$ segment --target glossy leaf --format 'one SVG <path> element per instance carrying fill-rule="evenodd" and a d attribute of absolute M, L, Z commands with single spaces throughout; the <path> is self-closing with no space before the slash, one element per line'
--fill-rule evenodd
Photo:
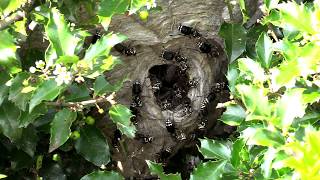
<path fill-rule="evenodd" d="M 148 0 L 132 0 L 130 6 L 130 10 L 129 10 L 130 12 L 128 13 L 132 14 L 135 13 L 141 8 L 146 5 L 146 4 Z"/>
<path fill-rule="evenodd" d="M 113 122 L 116 123 L 117 126 L 120 131 L 124 134 L 130 138 L 134 138 L 136 130 L 136 127 L 131 123 L 130 119 L 132 116 L 131 111 L 126 107 L 122 105 L 118 104 L 114 105 L 112 105 L 112 106 L 109 110 L 109 115 Z"/>
<path fill-rule="evenodd" d="M 288 25 L 297 29 L 297 30 L 312 34 L 316 33 L 317 31 L 311 27 L 314 27 L 312 23 L 313 19 L 312 18 L 312 14 L 310 9 L 308 8 L 303 4 L 297 4 L 296 2 L 292 2 L 288 1 L 290 2 L 282 3 L 278 6 L 276 7 L 280 10 L 281 16 L 281 20 L 283 28 L 284 27 L 288 26 Z M 303 21 L 300 20 L 303 19 Z"/>
<path fill-rule="evenodd" d="M 152 174 L 155 174 L 159 176 L 161 180 L 181 180 L 181 176 L 178 174 L 166 174 L 164 173 L 162 165 L 148 160 L 146 160 L 146 162 Z"/>
<path fill-rule="evenodd" d="M 231 63 L 243 53 L 245 49 L 246 45 L 246 33 L 247 33 L 243 26 L 240 24 L 233 24 L 223 23 L 220 28 L 219 33 L 220 36 L 224 38 L 225 42 L 226 50 L 229 60 L 229 63 Z"/>
<path fill-rule="evenodd" d="M 204 178 L 212 180 L 217 180 L 221 179 L 225 165 L 226 165 L 227 161 L 211 161 L 200 164 L 195 170 L 194 170 L 190 176 L 190 180 L 203 180 Z"/>
<path fill-rule="evenodd" d="M 71 32 L 70 28 L 65 20 L 63 15 L 56 9 L 52 8 L 50 13 L 50 17 L 45 29 L 49 40 L 57 55 L 59 56 L 63 56 L 67 55 L 71 56 L 74 55 L 77 43 L 81 40 L 80 39 L 74 36 Z"/>
<path fill-rule="evenodd" d="M 21 113 L 20 109 L 19 109 L 12 103 L 8 101 L 4 101 L 2 105 L 0 107 L 0 128 L 1 132 L 13 142 L 17 140 L 21 137 L 22 131 L 22 130 L 23 129 L 19 128 L 18 119 Z"/>
<path fill-rule="evenodd" d="M 9 90 L 9 88 L 6 84 L 7 80 L 8 82 L 10 78 L 9 76 L 6 72 L 2 71 L 0 73 L 0 107 L 2 103 L 6 98 L 7 98 Z"/>
<path fill-rule="evenodd" d="M 26 109 L 27 104 L 31 98 L 31 93 L 23 93 L 21 92 L 24 87 L 23 85 L 23 81 L 28 79 L 29 75 L 28 73 L 22 72 L 23 73 L 19 73 L 12 81 L 12 85 L 10 87 L 9 96 L 9 100 L 15 103 L 15 105 L 21 109 L 23 111 L 27 110 Z"/>
<path fill-rule="evenodd" d="M 58 86 L 55 80 L 51 79 L 50 80 L 44 81 L 34 93 L 31 99 L 29 106 L 29 113 L 30 111 L 31 113 L 35 106 L 39 105 L 42 101 L 51 101 L 55 99 L 61 92 L 64 88 L 63 86 Z"/>
<path fill-rule="evenodd" d="M 266 33 L 262 33 L 259 38 L 256 44 L 256 51 L 258 56 L 259 61 L 264 68 L 269 69 L 270 67 L 272 58 L 273 50 L 272 48 L 273 44 L 272 40 L 270 39 Z"/>
<path fill-rule="evenodd" d="M 74 55 L 73 56 L 69 55 L 64 55 L 66 56 L 61 56 L 57 59 L 56 63 L 62 64 L 67 65 L 65 64 L 70 64 L 77 63 L 79 61 L 79 57 Z"/>
<path fill-rule="evenodd" d="M 80 131 L 80 138 L 76 140 L 75 147 L 76 151 L 88 161 L 89 161 L 97 166 L 105 165 L 109 163 L 110 161 L 110 154 L 109 147 L 104 136 L 103 135 L 100 131 L 100 130 L 92 126 L 85 126 L 87 127 L 83 127 Z"/>
<path fill-rule="evenodd" d="M 265 6 L 266 4 L 267 9 L 269 9 L 269 10 L 277 7 L 279 0 L 264 0 Z"/>
<path fill-rule="evenodd" d="M 238 66 L 241 73 L 242 74 L 246 76 L 250 76 L 252 79 L 254 84 L 255 83 L 263 83 L 267 78 L 265 74 L 264 70 L 260 65 L 259 63 L 249 58 L 241 58 L 239 59 L 238 60 Z"/>
<path fill-rule="evenodd" d="M 272 171 L 272 162 L 276 156 L 277 155 L 277 151 L 273 148 L 269 148 L 265 154 L 264 156 L 264 160 L 262 164 L 261 163 L 261 167 L 263 174 L 264 178 L 268 179 L 269 178 L 270 178 Z"/>
<path fill-rule="evenodd" d="M 21 149 L 31 157 L 33 157 L 35 153 L 37 144 L 39 139 L 37 134 L 37 130 L 32 126 L 28 126 L 28 127 L 23 129 L 22 132 L 21 137 L 17 140 L 14 142 L 16 143 L 18 148 Z"/>
<path fill-rule="evenodd" d="M 210 159 L 226 160 L 230 159 L 231 153 L 231 151 L 229 147 L 221 142 L 218 142 L 214 140 L 210 139 L 200 139 L 201 145 L 201 146 L 199 149 L 202 154 L 205 158 Z"/>
<path fill-rule="evenodd" d="M 1 12 L 4 16 L 10 15 L 9 14 L 12 12 L 16 10 L 27 2 L 27 0 L 1 0 L 2 2 L 0 4 L 0 14 L 1 16 Z"/>
<path fill-rule="evenodd" d="M 88 88 L 83 84 L 79 85 L 73 84 L 66 90 L 65 95 L 65 101 L 70 102 L 76 102 L 83 101 L 89 99 L 90 99 L 90 94 Z"/>
<path fill-rule="evenodd" d="M 305 110 L 306 106 L 303 102 L 303 96 L 302 96 L 304 89 L 291 89 L 293 90 L 288 90 L 276 103 L 276 116 L 278 121 L 274 121 L 274 125 L 275 125 L 282 129 L 287 129 L 292 123 L 294 119 L 295 118 L 299 117 L 301 118 L 305 114 Z"/>
<path fill-rule="evenodd" d="M 234 64 L 229 64 L 227 75 L 228 82 L 230 91 L 233 95 L 234 94 L 236 89 L 235 88 L 239 74 L 239 69 L 238 71 L 237 63 L 232 63 Z"/>
<path fill-rule="evenodd" d="M 97 77 L 96 79 L 93 87 L 94 91 L 94 95 L 97 96 L 97 95 L 100 96 L 106 93 L 109 93 L 118 91 L 122 86 L 122 82 L 118 83 L 114 85 L 110 84 L 105 78 L 104 75 Z"/>
<path fill-rule="evenodd" d="M 284 144 L 285 142 L 285 140 L 281 133 L 275 130 L 276 131 L 272 131 L 262 128 L 255 128 L 251 127 L 246 129 L 242 132 L 242 136 L 247 140 L 247 145 L 256 145 L 265 146 L 278 147 Z"/>
<path fill-rule="evenodd" d="M 245 111 L 240 105 L 236 105 L 232 104 L 232 105 L 227 106 L 227 110 L 223 113 L 221 117 L 221 121 L 231 126 L 236 126 L 241 124 L 244 119 L 245 121 L 246 115 Z"/>
<path fill-rule="evenodd" d="M 92 69 L 95 62 L 97 58 L 102 56 L 105 55 L 105 56 L 108 55 L 112 47 L 117 44 L 121 42 L 126 39 L 126 37 L 122 35 L 109 33 L 109 34 L 104 36 L 101 38 L 94 44 L 89 47 L 86 52 L 84 59 L 87 63 L 91 69 Z"/>
<path fill-rule="evenodd" d="M 28 110 L 24 111 L 21 112 L 21 116 L 19 118 L 19 127 L 27 127 L 29 124 L 34 122 L 36 118 L 40 117 L 39 116 L 44 114 L 48 112 L 48 110 L 46 106 L 44 105 L 37 105 L 39 106 L 35 106 L 37 107 L 33 109 L 31 113 L 28 112 Z"/>
<path fill-rule="evenodd" d="M 20 67 L 20 62 L 17 60 L 16 55 L 17 46 L 14 44 L 14 40 L 15 41 L 13 37 L 8 31 L 4 30 L 5 31 L 1 31 L 0 36 L 1 41 L 0 46 L 0 55 L 1 53 L 0 60 L 0 65 L 4 67 L 9 71 L 12 73 L 15 73 L 19 71 Z"/>
<path fill-rule="evenodd" d="M 80 180 L 124 180 L 124 179 L 119 173 L 112 171 L 97 171 L 93 172 L 82 177 Z"/>
<path fill-rule="evenodd" d="M 98 13 L 97 11 L 98 16 L 109 17 L 113 16 L 115 14 L 122 14 L 126 12 L 129 6 L 129 2 L 131 1 L 123 0 L 102 0 L 100 3 Z"/>
<path fill-rule="evenodd" d="M 50 139 L 50 143 L 49 152 L 51 152 L 58 148 L 66 142 L 70 136 L 71 132 L 70 128 L 74 120 L 75 122 L 77 115 L 77 113 L 66 108 L 65 108 L 57 113 L 56 114 L 52 122 L 51 123 L 50 133 L 51 133 Z"/>
<path fill-rule="evenodd" d="M 231 157 L 230 161 L 234 168 L 238 168 L 241 162 L 241 151 L 243 151 L 245 145 L 245 141 L 242 139 L 237 139 L 233 144 L 231 155 Z"/>
<path fill-rule="evenodd" d="M 236 87 L 241 96 L 241 98 L 247 109 L 247 111 L 248 111 L 256 116 L 270 116 L 271 111 L 267 96 L 265 94 L 264 89 L 259 88 L 254 86 L 244 85 L 237 85 L 237 87 Z"/>

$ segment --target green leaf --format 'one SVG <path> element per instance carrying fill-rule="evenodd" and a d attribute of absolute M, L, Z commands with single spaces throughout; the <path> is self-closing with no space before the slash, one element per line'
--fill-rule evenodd
<path fill-rule="evenodd" d="M 242 132 L 242 137 L 247 140 L 247 145 L 256 145 L 274 147 L 278 147 L 284 144 L 285 144 L 285 140 L 281 133 L 275 130 L 276 131 L 272 131 L 265 129 L 261 128 L 257 128 L 249 127 Z"/>
<path fill-rule="evenodd" d="M 0 0 L 4 2 L 0 2 L 0 13 L 1 13 L 5 16 L 9 15 L 12 12 L 16 10 L 27 2 L 27 0 Z"/>
<path fill-rule="evenodd" d="M 227 54 L 229 59 L 229 63 L 231 63 L 243 53 L 245 49 L 246 45 L 246 33 L 247 33 L 244 27 L 240 24 L 233 24 L 223 23 L 220 28 L 219 33 L 220 36 L 224 38 L 226 49 Z"/>
<path fill-rule="evenodd" d="M 247 36 L 246 47 L 246 53 L 249 57 L 253 59 L 257 59 L 256 46 L 257 41 L 262 33 L 267 31 L 269 29 L 265 26 L 261 25 L 256 25 L 254 26 L 248 30 Z"/>
<path fill-rule="evenodd" d="M 103 135 L 100 131 L 100 130 L 92 126 L 85 126 L 87 127 L 83 127 L 80 131 L 80 138 L 76 140 L 75 147 L 76 151 L 87 160 L 91 162 L 97 166 L 105 165 L 109 163 L 110 161 L 110 154 L 109 147 L 104 136 Z"/>
<path fill-rule="evenodd" d="M 76 37 L 71 33 L 70 28 L 66 22 L 63 15 L 59 13 L 59 12 L 56 8 L 52 8 L 50 13 L 50 17 L 45 29 L 49 40 L 56 53 L 59 56 L 57 57 L 66 55 L 73 56 L 78 42 L 80 41 L 80 39 Z"/>
<path fill-rule="evenodd" d="M 19 73 L 12 81 L 12 85 L 10 87 L 9 96 L 9 100 L 15 103 L 15 105 L 21 109 L 23 111 L 27 110 L 26 109 L 27 104 L 31 98 L 31 93 L 21 93 L 22 89 L 24 88 L 23 81 L 28 79 L 29 78 L 29 74 L 25 72 L 21 72 L 23 73 Z"/>
<path fill-rule="evenodd" d="M 253 86 L 246 85 L 240 84 L 242 85 L 237 85 L 236 88 L 240 94 L 241 96 L 242 101 L 249 112 L 256 116 L 261 116 L 261 118 L 270 116 L 271 112 L 271 107 L 268 101 L 268 97 L 265 94 L 264 89 Z M 249 120 L 251 119 L 246 119 Z"/>
<path fill-rule="evenodd" d="M 12 73 L 16 73 L 20 71 L 20 62 L 17 60 L 16 55 L 17 46 L 15 45 L 15 41 L 12 35 L 6 30 L 2 31 L 1 30 L 0 37 L 1 41 L 0 46 L 0 55 L 1 53 L 0 60 L 0 65 L 4 67 Z"/>
<path fill-rule="evenodd" d="M 269 148 L 265 154 L 264 157 L 264 161 L 261 165 L 261 169 L 263 173 L 264 178 L 266 178 L 266 179 L 270 178 L 272 171 L 272 162 L 274 158 L 275 158 L 277 154 L 277 150 L 276 150 L 273 148 Z"/>
<path fill-rule="evenodd" d="M 269 69 L 270 67 L 272 58 L 273 50 L 272 48 L 273 44 L 272 40 L 270 39 L 266 33 L 262 33 L 259 38 L 256 44 L 256 51 L 259 58 L 258 58 L 261 64 L 264 68 Z"/>
<path fill-rule="evenodd" d="M 10 77 L 6 72 L 2 71 L 0 73 L 0 107 L 2 103 L 6 98 L 7 98 L 9 90 L 9 88 L 6 84 L 7 81 L 9 81 Z"/>
<path fill-rule="evenodd" d="M 3 174 L 0 174 L 0 179 L 6 178 L 7 176 Z"/>
<path fill-rule="evenodd" d="M 320 99 L 320 92 L 318 88 L 314 89 L 307 89 L 307 90 L 303 92 L 302 97 L 303 95 L 303 102 L 306 104 L 312 104 L 319 101 Z"/>
<path fill-rule="evenodd" d="M 38 140 L 39 140 L 36 129 L 32 126 L 28 126 L 28 127 L 23 129 L 21 136 L 15 143 L 16 143 L 18 148 L 23 150 L 25 152 L 31 157 L 33 157 L 35 153 Z"/>
<path fill-rule="evenodd" d="M 0 129 L 2 133 L 12 141 L 14 142 L 20 138 L 22 133 L 22 130 L 23 129 L 19 128 L 18 119 L 21 113 L 21 111 L 12 103 L 8 101 L 4 101 L 2 105 L 0 107 Z"/>
<path fill-rule="evenodd" d="M 239 4 L 241 12 L 242 12 L 243 22 L 243 23 L 247 22 L 247 21 L 249 18 L 249 16 L 246 8 L 245 1 L 246 0 L 239 0 Z"/>
<path fill-rule="evenodd" d="M 87 87 L 83 84 L 79 85 L 75 84 L 73 84 L 66 90 L 65 95 L 65 101 L 68 102 L 77 102 L 87 100 L 90 98 L 90 93 Z"/>
<path fill-rule="evenodd" d="M 241 124 L 244 119 L 245 121 L 246 115 L 245 110 L 239 105 L 232 104 L 228 106 L 227 105 L 227 110 L 223 113 L 221 117 L 221 121 L 231 126 L 236 126 Z"/>
<path fill-rule="evenodd" d="M 131 14 L 135 13 L 141 8 L 144 6 L 146 6 L 146 4 L 148 0 L 132 0 L 130 5 L 130 9 L 129 13 Z"/>
<path fill-rule="evenodd" d="M 44 114 L 48 112 L 48 110 L 46 106 L 44 105 L 37 105 L 39 106 L 35 106 L 37 107 L 33 109 L 31 113 L 30 113 L 27 111 L 23 111 L 21 112 L 21 116 L 19 118 L 19 127 L 26 127 L 31 123 L 33 123 L 35 119 L 39 117 L 39 116 Z"/>
<path fill-rule="evenodd" d="M 241 157 L 242 159 L 241 154 L 244 149 L 245 143 L 246 142 L 242 139 L 237 139 L 233 144 L 231 155 L 231 157 L 230 161 L 234 168 L 238 168 L 241 162 Z"/>
<path fill-rule="evenodd" d="M 117 126 L 120 131 L 124 134 L 130 138 L 134 138 L 136 130 L 136 127 L 131 123 L 130 119 L 132 116 L 131 111 L 126 107 L 120 104 L 113 105 L 112 106 L 109 110 L 109 115 L 113 122 L 116 123 Z"/>
<path fill-rule="evenodd" d="M 213 162 L 215 161 L 208 161 L 210 162 L 203 163 L 198 166 L 192 173 L 190 176 L 190 180 L 203 180 L 205 176 L 205 179 L 216 180 L 217 180 L 221 179 L 225 165 L 226 165 L 227 161 L 219 161 Z"/>
<path fill-rule="evenodd" d="M 292 126 L 292 127 L 297 128 L 298 128 L 299 125 L 308 124 L 313 124 L 317 122 L 320 118 L 320 113 L 318 112 L 310 111 L 312 112 L 308 112 L 301 118 L 297 118 L 293 121 Z"/>
<path fill-rule="evenodd" d="M 229 64 L 227 75 L 228 82 L 229 86 L 229 88 L 232 94 L 235 94 L 235 90 L 237 90 L 235 88 L 239 74 L 239 69 L 238 71 L 237 63 L 231 63 L 233 64 Z"/>
<path fill-rule="evenodd" d="M 268 10 L 272 9 L 277 7 L 279 0 L 264 0 L 264 2 Z"/>
<path fill-rule="evenodd" d="M 115 14 L 122 14 L 126 12 L 129 6 L 129 2 L 131 1 L 123 0 L 102 0 L 99 5 L 98 11 L 97 14 L 98 16 L 109 17 L 113 16 Z"/>
<path fill-rule="evenodd" d="M 289 27 L 287 26 L 293 27 L 298 30 L 304 32 L 311 34 L 315 34 L 317 31 L 317 29 L 313 29 L 313 19 L 312 15 L 314 14 L 310 12 L 312 11 L 303 4 L 298 5 L 296 2 L 292 2 L 288 2 L 279 4 L 276 8 L 280 10 L 281 16 L 282 27 Z M 300 20 L 304 19 L 303 20 L 303 21 Z"/>
<path fill-rule="evenodd" d="M 67 178 L 67 177 L 64 172 L 62 168 L 59 164 L 50 164 L 46 167 L 42 167 L 41 169 L 42 173 L 42 177 L 43 179 L 54 180 L 66 180 Z"/>
<path fill-rule="evenodd" d="M 34 93 L 31 99 L 29 106 L 29 113 L 30 111 L 31 113 L 35 106 L 39 105 L 42 101 L 51 101 L 55 99 L 61 92 L 64 88 L 63 86 L 58 86 L 54 79 L 50 79 L 50 80 L 44 81 L 40 86 Z"/>
<path fill-rule="evenodd" d="M 210 139 L 200 139 L 201 145 L 201 146 L 199 149 L 203 156 L 208 159 L 228 160 L 229 160 L 231 155 L 231 151 L 229 147 L 221 142 L 218 142 L 214 140 Z"/>
<path fill-rule="evenodd" d="M 118 91 L 122 86 L 122 81 L 120 81 L 116 84 L 115 85 L 111 85 L 105 78 L 104 75 L 97 77 L 96 79 L 93 87 L 94 91 L 94 95 L 96 96 L 100 96 L 106 93 L 109 93 Z"/>
<path fill-rule="evenodd" d="M 166 174 L 163 172 L 163 168 L 161 164 L 156 163 L 149 160 L 146 160 L 146 162 L 152 174 L 155 174 L 159 176 L 161 180 L 181 180 L 181 176 L 178 174 Z"/>
<path fill-rule="evenodd" d="M 95 44 L 92 44 L 87 50 L 84 59 L 88 64 L 91 69 L 92 69 L 94 64 L 95 64 L 97 58 L 103 56 L 107 56 L 113 46 L 121 42 L 126 39 L 126 37 L 122 35 L 109 33 L 109 34 L 104 36 L 98 40 Z"/>
<path fill-rule="evenodd" d="M 291 125 L 294 119 L 294 118 L 298 117 L 302 118 L 305 113 L 305 110 L 306 106 L 303 102 L 303 96 L 302 96 L 304 89 L 290 89 L 292 90 L 287 90 L 284 95 L 282 95 L 280 99 L 276 101 L 276 114 L 277 120 L 273 122 L 274 124 L 275 125 L 282 129 L 288 129 Z"/>
<path fill-rule="evenodd" d="M 245 76 L 249 76 L 253 79 L 253 83 L 263 83 L 267 78 L 264 72 L 264 70 L 260 65 L 258 62 L 251 60 L 253 59 L 247 58 L 241 58 L 239 59 L 238 60 L 238 64 L 240 72 L 240 74 L 242 74 Z"/>
<path fill-rule="evenodd" d="M 64 55 L 66 56 L 61 56 L 57 59 L 56 63 L 60 63 L 66 65 L 66 64 L 70 64 L 71 62 L 71 64 L 76 63 L 79 61 L 79 57 L 75 55 L 71 56 L 72 55 Z"/>
<path fill-rule="evenodd" d="M 49 152 L 50 153 L 61 146 L 62 145 L 69 139 L 71 132 L 70 128 L 74 120 L 75 122 L 77 115 L 77 113 L 66 108 L 65 108 L 57 113 L 56 114 L 52 122 L 51 123 L 50 133 L 51 133 L 50 139 L 50 143 Z"/>
<path fill-rule="evenodd" d="M 112 171 L 96 171 L 94 172 L 93 172 L 82 177 L 80 180 L 124 180 L 124 179 L 121 175 L 116 172 Z"/>

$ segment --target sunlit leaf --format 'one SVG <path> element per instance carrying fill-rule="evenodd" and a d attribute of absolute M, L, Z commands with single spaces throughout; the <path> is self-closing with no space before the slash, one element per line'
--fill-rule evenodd
<path fill-rule="evenodd" d="M 86 52 L 84 59 L 88 64 L 91 69 L 92 69 L 98 57 L 100 57 L 104 55 L 107 56 L 113 46 L 121 42 L 126 39 L 126 37 L 122 35 L 109 33 L 111 34 L 106 35 L 101 38 L 94 44 L 90 46 Z"/>
<path fill-rule="evenodd" d="M 20 73 L 12 80 L 12 85 L 10 86 L 9 95 L 9 100 L 15 103 L 15 105 L 21 109 L 23 111 L 27 110 L 26 109 L 27 104 L 31 98 L 31 93 L 23 93 L 22 91 L 24 87 L 23 85 L 23 81 L 27 80 L 29 76 L 29 74 L 24 72 Z"/>
<path fill-rule="evenodd" d="M 262 170 L 264 178 L 266 178 L 266 179 L 270 178 L 272 171 L 272 162 L 276 156 L 277 152 L 278 151 L 273 148 L 269 148 L 265 154 L 264 157 L 264 161 L 261 165 Z"/>
<path fill-rule="evenodd" d="M 109 93 L 118 91 L 122 86 L 122 82 L 120 81 L 117 83 L 113 85 L 108 82 L 105 78 L 104 76 L 100 76 L 97 78 L 96 79 L 93 87 L 94 91 L 94 95 L 99 96 L 100 96 L 106 93 Z"/>
<path fill-rule="evenodd" d="M 270 116 L 271 112 L 271 108 L 266 95 L 265 94 L 264 89 L 253 86 L 245 85 L 237 85 L 236 87 L 241 96 L 241 98 L 246 107 L 249 112 L 256 116 L 261 116 L 265 117 L 266 116 Z"/>
<path fill-rule="evenodd" d="M 240 24 L 233 24 L 223 23 L 220 28 L 219 33 L 220 36 L 224 38 L 225 42 L 226 50 L 229 60 L 229 63 L 231 63 L 243 53 L 245 49 L 246 45 L 246 33 L 247 33 L 243 26 Z"/>
<path fill-rule="evenodd" d="M 238 105 L 233 105 L 235 104 L 227 106 L 227 110 L 223 113 L 221 117 L 221 121 L 228 125 L 233 126 L 240 125 L 243 120 L 245 120 L 246 116 L 245 110 L 240 106 Z"/>
<path fill-rule="evenodd" d="M 242 137 L 247 140 L 247 145 L 255 145 L 266 146 L 277 147 L 283 145 L 285 142 L 285 140 L 281 133 L 277 131 L 272 131 L 262 128 L 255 128 L 251 127 L 246 129 L 242 132 Z"/>
<path fill-rule="evenodd" d="M 36 106 L 45 100 L 50 101 L 54 100 L 61 92 L 64 88 L 63 86 L 58 86 L 55 80 L 51 79 L 50 80 L 44 81 L 40 86 L 35 92 L 32 97 L 29 106 L 29 112 L 31 112 L 35 106 Z"/>
<path fill-rule="evenodd" d="M 95 171 L 82 177 L 80 180 L 124 180 L 124 179 L 119 173 L 112 171 Z"/>
<path fill-rule="evenodd" d="M 283 95 L 281 97 L 276 103 L 276 112 L 277 122 L 273 121 L 275 126 L 276 125 L 282 129 L 287 129 L 291 124 L 295 117 L 300 117 L 300 118 L 304 115 L 306 106 L 303 102 L 303 96 L 302 96 L 304 89 L 291 89 L 293 90 L 289 90 Z"/>
<path fill-rule="evenodd" d="M 131 111 L 126 107 L 122 105 L 118 104 L 114 105 L 112 105 L 112 106 L 109 110 L 109 115 L 114 123 L 116 123 L 117 126 L 120 131 L 124 134 L 130 138 L 134 138 L 136 130 L 136 127 L 131 123 L 130 119 L 132 116 Z"/>
<path fill-rule="evenodd" d="M 253 83 L 263 83 L 267 78 L 265 75 L 264 70 L 260 65 L 258 62 L 251 60 L 253 59 L 245 58 L 240 58 L 239 60 L 238 58 L 238 63 L 239 69 L 242 74 L 246 76 L 251 76 L 252 80 L 253 78 Z"/>
<path fill-rule="evenodd" d="M 78 42 L 81 40 L 72 34 L 69 26 L 65 20 L 63 15 L 55 8 L 52 8 L 50 13 L 50 17 L 47 25 L 46 26 L 46 33 L 51 44 L 55 51 L 58 56 L 64 56 L 66 55 L 73 56 Z"/>
<path fill-rule="evenodd" d="M 12 12 L 16 10 L 27 2 L 27 0 L 2 0 L 0 1 L 4 1 L 0 3 L 0 15 L 1 13 L 5 16 L 9 15 Z"/>
<path fill-rule="evenodd" d="M 233 166 L 233 167 L 238 168 L 239 164 L 240 166 L 241 160 L 241 151 L 243 151 L 243 147 L 245 146 L 245 141 L 242 139 L 237 139 L 233 144 L 231 155 L 231 157 L 230 161 Z"/>
<path fill-rule="evenodd" d="M 66 108 L 64 108 L 64 109 L 58 112 L 51 123 L 51 127 L 50 132 L 51 134 L 50 139 L 50 143 L 49 152 L 51 152 L 58 148 L 66 142 L 70 136 L 71 132 L 70 128 L 73 122 L 76 119 L 77 113 Z"/>
<path fill-rule="evenodd" d="M 12 73 L 15 73 L 19 71 L 20 67 L 20 62 L 17 60 L 16 55 L 17 46 L 14 43 L 15 41 L 13 37 L 8 31 L 4 30 L 5 31 L 1 31 L 0 36 L 1 41 L 0 46 L 0 55 L 1 53 L 0 60 L 0 65 L 4 67 Z"/>
<path fill-rule="evenodd" d="M 226 160 L 230 159 L 231 151 L 229 147 L 224 144 L 224 143 L 209 139 L 200 139 L 201 145 L 201 146 L 199 149 L 202 154 L 205 158 L 212 159 Z"/>

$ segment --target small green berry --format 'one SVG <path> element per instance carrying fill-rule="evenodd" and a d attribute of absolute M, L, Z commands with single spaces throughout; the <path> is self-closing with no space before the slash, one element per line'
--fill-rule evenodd
<path fill-rule="evenodd" d="M 95 119 L 91 116 L 87 116 L 85 120 L 85 122 L 89 125 L 93 125 L 95 123 Z"/>
<path fill-rule="evenodd" d="M 77 140 L 80 136 L 80 135 L 79 131 L 73 131 L 71 135 L 71 138 L 75 140 Z"/>
<path fill-rule="evenodd" d="M 140 11 L 139 14 L 139 16 L 141 20 L 146 21 L 148 19 L 149 13 L 150 12 L 143 10 L 145 11 Z"/>
<path fill-rule="evenodd" d="M 61 160 L 60 156 L 58 155 L 60 154 L 55 154 L 52 156 L 52 160 L 57 162 Z"/>

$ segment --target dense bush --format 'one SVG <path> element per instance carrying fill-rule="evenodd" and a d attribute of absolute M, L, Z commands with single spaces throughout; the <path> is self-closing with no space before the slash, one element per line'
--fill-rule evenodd
<path fill-rule="evenodd" d="M 110 117 L 120 131 L 128 137 L 133 138 L 136 130 L 130 121 L 131 113 L 129 109 L 113 100 L 114 93 L 121 88 L 123 81 L 111 85 L 102 74 L 122 62 L 118 58 L 109 54 L 112 47 L 126 39 L 124 35 L 109 32 L 87 48 L 84 40 L 91 35 L 86 29 L 100 25 L 107 31 L 113 14 L 128 14 L 139 13 L 141 19 L 146 20 L 148 16 L 147 10 L 156 6 L 154 0 L 77 0 L 63 1 L 51 0 L 31 1 L 5 0 L 0 2 L 0 84 L 0 178 L 24 179 L 45 178 L 64 179 L 68 177 L 78 179 L 124 179 L 119 173 L 107 170 L 112 168 L 108 166 L 110 159 L 109 146 L 100 130 L 94 126 L 95 119 L 87 114 L 89 108 L 95 106 L 100 114 L 107 110 Z M 320 115 L 318 102 L 320 98 L 319 84 L 320 20 L 320 1 L 301 3 L 264 0 L 263 11 L 264 16 L 252 27 L 245 29 L 243 25 L 249 17 L 244 0 L 239 1 L 244 18 L 243 24 L 222 24 L 219 34 L 225 40 L 225 50 L 230 62 L 227 75 L 231 94 L 230 101 L 218 106 L 227 108 L 220 120 L 228 125 L 237 126 L 238 135 L 225 141 L 218 141 L 210 139 L 200 139 L 199 150 L 207 160 L 198 164 L 189 179 L 320 179 L 320 167 L 316 160 L 320 157 L 318 121 Z M 28 39 L 29 31 L 41 31 L 48 43 L 45 52 L 28 50 L 24 57 L 18 56 L 19 49 Z M 161 165 L 147 160 L 151 172 L 163 179 L 181 179 L 179 174 L 165 174 Z M 78 19 L 84 8 L 88 20 Z M 100 107 L 99 103 L 108 103 L 108 107 Z"/>

